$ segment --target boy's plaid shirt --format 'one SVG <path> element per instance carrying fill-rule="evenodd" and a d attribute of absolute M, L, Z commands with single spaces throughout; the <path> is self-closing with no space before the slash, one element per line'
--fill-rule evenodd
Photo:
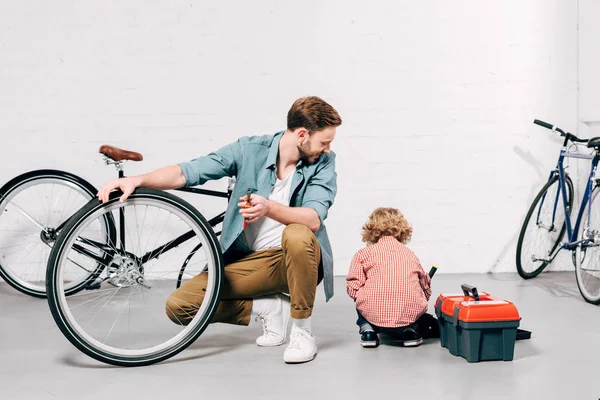
<path fill-rule="evenodd" d="M 430 278 L 423 269 L 417 257 L 410 249 L 393 237 L 384 235 L 375 245 L 370 245 L 358 251 L 353 258 L 347 278 L 347 292 L 351 298 L 356 299 L 356 307 L 360 312 L 371 324 L 381 327 L 400 327 L 414 323 L 421 315 L 427 311 L 427 302 L 431 295 Z"/>

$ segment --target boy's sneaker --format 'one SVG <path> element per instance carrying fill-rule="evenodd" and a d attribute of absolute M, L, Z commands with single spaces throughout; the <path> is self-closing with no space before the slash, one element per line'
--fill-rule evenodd
<path fill-rule="evenodd" d="M 378 334 L 371 330 L 368 330 L 366 331 L 361 332 L 361 346 L 367 348 L 374 348 L 378 347 L 380 345 Z"/>
<path fill-rule="evenodd" d="M 411 327 L 408 327 L 400 334 L 399 341 L 400 346 L 407 347 L 414 347 L 418 346 L 422 344 L 423 340 L 421 336 L 417 331 L 417 330 Z"/>

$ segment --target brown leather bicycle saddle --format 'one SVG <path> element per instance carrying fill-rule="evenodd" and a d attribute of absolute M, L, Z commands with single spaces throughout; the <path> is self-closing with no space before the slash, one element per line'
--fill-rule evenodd
<path fill-rule="evenodd" d="M 107 145 L 102 145 L 99 150 L 99 152 L 117 162 L 123 160 L 140 161 L 144 160 L 142 154 L 135 152 L 118 148 L 113 146 Z"/>

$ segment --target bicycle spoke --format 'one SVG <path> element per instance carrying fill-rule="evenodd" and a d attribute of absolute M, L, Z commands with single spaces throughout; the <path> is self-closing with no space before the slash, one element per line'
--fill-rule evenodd
<path fill-rule="evenodd" d="M 132 286 L 131 288 L 130 286 L 130 293 L 125 303 L 124 303 L 116 317 L 114 322 L 109 331 L 104 339 L 103 343 L 106 343 L 116 324 L 122 313 L 129 301 L 134 291 Z M 137 285 L 135 288 L 137 289 Z"/>
<path fill-rule="evenodd" d="M 46 227 L 30 215 L 27 213 L 19 206 L 13 201 L 11 201 L 10 204 L 17 208 L 26 218 L 38 227 L 43 230 L 46 231 Z"/>
<path fill-rule="evenodd" d="M 600 200 L 598 196 L 600 189 L 596 189 L 590 199 L 589 207 L 586 207 L 582 216 L 579 238 L 586 240 L 575 254 L 576 262 L 576 278 L 581 295 L 587 301 L 594 304 L 600 304 L 600 243 L 597 243 L 600 231 Z"/>
<path fill-rule="evenodd" d="M 8 189 L 6 196 L 1 199 L 0 214 L 0 244 L 0 257 L 1 263 L 0 267 L 9 278 L 8 282 L 17 289 L 28 294 L 40 297 L 44 295 L 46 290 L 45 277 L 47 258 L 55 240 L 56 233 L 52 231 L 53 225 L 57 218 L 62 219 L 62 215 L 72 206 L 88 200 L 89 194 L 81 184 L 64 179 L 59 173 L 41 171 L 33 173 L 24 174 L 22 181 L 16 180 L 14 186 Z M 82 283 L 73 281 L 72 286 Z"/>
<path fill-rule="evenodd" d="M 526 217 L 520 234 L 517 246 L 517 269 L 522 278 L 532 278 L 538 274 L 551 262 L 551 258 L 565 232 L 565 215 L 563 207 L 562 197 L 558 196 L 560 186 L 557 178 L 552 178 L 537 196 Z M 567 200 L 572 203 L 572 185 L 569 179 L 565 177 L 567 184 Z"/>

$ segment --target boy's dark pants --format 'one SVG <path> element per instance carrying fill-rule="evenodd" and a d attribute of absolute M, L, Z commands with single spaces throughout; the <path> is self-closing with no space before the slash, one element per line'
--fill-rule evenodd
<path fill-rule="evenodd" d="M 425 313 L 418 318 L 413 324 L 406 326 L 394 328 L 379 327 L 371 323 L 364 318 L 358 309 L 357 310 L 358 317 L 356 324 L 360 327 L 367 323 L 373 328 L 376 333 L 383 333 L 396 339 L 400 339 L 402 334 L 406 329 L 410 328 L 418 332 L 423 339 L 436 338 L 440 338 L 439 326 L 436 318 L 431 315 L 432 314 Z"/>

